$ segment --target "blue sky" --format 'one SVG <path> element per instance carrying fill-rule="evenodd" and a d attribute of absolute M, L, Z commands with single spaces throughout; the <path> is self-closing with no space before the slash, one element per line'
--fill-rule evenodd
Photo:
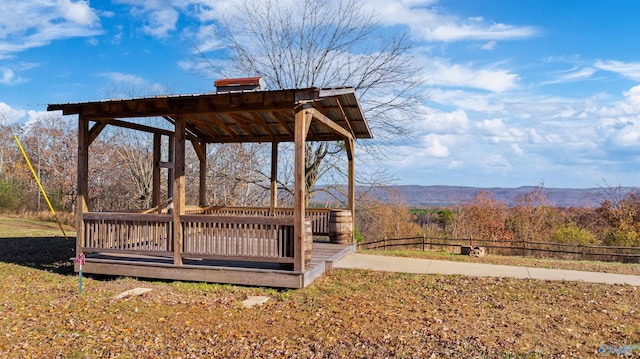
<path fill-rule="evenodd" d="M 416 119 L 416 137 L 397 143 L 380 144 L 395 155 L 381 161 L 391 174 L 397 176 L 399 184 L 458 185 L 485 187 L 512 187 L 543 184 L 547 187 L 595 187 L 607 185 L 640 186 L 640 0 L 525 1 L 503 0 L 370 0 L 366 6 L 379 12 L 383 27 L 406 27 L 416 44 L 414 56 L 416 66 L 425 68 L 427 100 L 424 104 L 425 117 Z M 194 47 L 210 52 L 222 46 L 214 31 L 218 14 L 233 11 L 236 0 L 110 0 L 88 2 L 65 0 L 3 0 L 0 5 L 0 121 L 24 123 L 41 119 L 48 103 L 77 102 L 144 94 L 212 92 L 214 79 L 201 74 Z"/>

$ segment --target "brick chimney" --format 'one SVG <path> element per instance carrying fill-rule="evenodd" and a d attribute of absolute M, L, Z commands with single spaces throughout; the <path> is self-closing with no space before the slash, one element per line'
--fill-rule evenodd
<path fill-rule="evenodd" d="M 249 77 L 245 78 L 240 78 L 222 79 L 214 81 L 214 85 L 216 88 L 216 92 L 248 91 L 260 90 L 264 89 L 264 82 L 261 77 Z"/>

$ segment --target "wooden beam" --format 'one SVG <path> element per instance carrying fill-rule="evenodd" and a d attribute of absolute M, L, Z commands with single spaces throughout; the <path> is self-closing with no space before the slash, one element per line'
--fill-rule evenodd
<path fill-rule="evenodd" d="M 272 216 L 275 215 L 275 209 L 278 204 L 278 186 L 277 182 L 278 164 L 278 142 L 273 141 L 271 149 L 271 171 L 270 178 L 271 182 L 270 191 L 270 212 Z"/>
<path fill-rule="evenodd" d="M 80 115 L 78 129 L 78 152 L 77 175 L 76 215 L 76 255 L 81 254 L 81 248 L 85 246 L 85 229 L 83 217 L 84 213 L 88 212 L 88 184 L 89 162 L 89 120 Z"/>
<path fill-rule="evenodd" d="M 343 118 L 343 120 L 348 128 L 349 131 L 355 139 L 355 133 L 352 127 L 351 123 L 348 118 L 341 103 L 339 98 L 337 98 L 336 101 Z"/>
<path fill-rule="evenodd" d="M 93 142 L 107 125 L 106 123 L 98 122 L 93 125 L 89 131 L 88 139 L 88 143 L 90 146 Z"/>
<path fill-rule="evenodd" d="M 191 121 L 199 122 L 203 130 L 207 130 L 207 133 L 211 136 L 215 138 L 221 136 L 211 132 L 208 125 L 214 125 L 220 129 L 229 136 L 236 136 L 235 132 L 226 124 L 220 119 L 212 114 L 200 114 L 202 115 L 193 116 Z"/>
<path fill-rule="evenodd" d="M 278 112 L 274 112 L 273 115 L 278 121 L 280 124 L 287 132 L 291 137 L 294 137 L 294 132 L 291 128 L 286 120 L 285 115 L 282 113 Z"/>
<path fill-rule="evenodd" d="M 174 164 L 173 162 L 161 161 L 159 163 L 159 167 L 162 168 L 172 169 L 174 168 Z"/>
<path fill-rule="evenodd" d="M 170 131 L 153 127 L 145 125 L 133 123 L 113 118 L 102 118 L 100 119 L 96 119 L 97 122 L 102 123 L 113 125 L 119 127 L 131 129 L 143 132 L 152 133 L 156 133 L 168 136 L 174 134 Z"/>
<path fill-rule="evenodd" d="M 307 123 L 311 121 L 311 112 L 304 108 L 300 107 L 296 113 L 295 118 L 295 139 L 294 144 L 295 150 L 294 173 L 294 271 L 304 272 L 305 268 L 304 257 L 305 220 L 306 198 L 305 163 L 305 146 Z"/>
<path fill-rule="evenodd" d="M 203 143 L 199 141 L 196 141 L 192 139 L 190 142 L 192 143 L 192 146 L 199 160 L 202 160 L 206 155 L 201 145 Z"/>
<path fill-rule="evenodd" d="M 248 113 L 246 114 L 236 113 L 229 116 L 238 122 L 244 122 L 246 127 L 247 127 L 246 131 L 250 131 L 246 125 L 246 123 L 249 123 L 259 127 L 268 135 L 272 137 L 276 137 L 276 134 L 271 128 L 258 113 Z"/>
<path fill-rule="evenodd" d="M 182 251 L 183 235 L 181 217 L 184 213 L 185 205 L 185 135 L 186 119 L 177 116 L 176 120 L 174 142 L 174 170 L 173 200 L 174 208 L 173 214 L 174 220 L 174 232 L 173 236 L 174 250 L 174 265 L 182 265 Z"/>
<path fill-rule="evenodd" d="M 312 113 L 314 120 L 317 120 L 323 124 L 327 127 L 333 132 L 342 136 L 345 140 L 354 138 L 352 134 L 316 109 L 314 108 L 307 109 Z"/>
<path fill-rule="evenodd" d="M 208 135 L 202 131 L 199 127 L 193 124 L 189 123 L 187 120 L 185 132 L 186 130 L 186 138 L 191 140 L 192 141 L 196 141 L 196 140 L 204 137 L 208 137 Z M 170 123 L 175 126 L 175 120 L 170 116 L 161 116 Z"/>

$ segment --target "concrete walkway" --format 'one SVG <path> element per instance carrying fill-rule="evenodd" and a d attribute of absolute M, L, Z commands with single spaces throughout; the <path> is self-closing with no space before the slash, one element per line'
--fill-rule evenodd
<path fill-rule="evenodd" d="M 371 270 L 423 274 L 463 275 L 472 276 L 525 278 L 544 280 L 577 281 L 611 284 L 627 284 L 640 287 L 640 276 L 632 275 L 614 274 L 568 270 L 553 269 L 474 263 L 400 257 L 392 257 L 355 253 L 349 255 L 338 261 L 333 263 L 333 268 Z"/>

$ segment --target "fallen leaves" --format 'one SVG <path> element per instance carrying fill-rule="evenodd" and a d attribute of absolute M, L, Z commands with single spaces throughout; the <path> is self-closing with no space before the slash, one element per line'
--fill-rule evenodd
<path fill-rule="evenodd" d="M 0 358 L 85 357 L 163 358 L 238 357 L 427 357 L 594 356 L 602 343 L 615 346 L 640 343 L 640 292 L 635 287 L 563 282 L 447 276 L 425 276 L 342 270 L 332 272 L 305 289 L 288 291 L 220 285 L 136 281 L 132 279 L 102 280 L 86 278 L 83 296 L 77 294 L 77 278 L 13 264 L 0 263 Z M 113 300 L 113 296 L 136 287 L 148 287 L 154 289 L 142 295 Z M 242 308 L 242 301 L 252 296 L 267 296 L 273 299 L 251 309 Z"/>

